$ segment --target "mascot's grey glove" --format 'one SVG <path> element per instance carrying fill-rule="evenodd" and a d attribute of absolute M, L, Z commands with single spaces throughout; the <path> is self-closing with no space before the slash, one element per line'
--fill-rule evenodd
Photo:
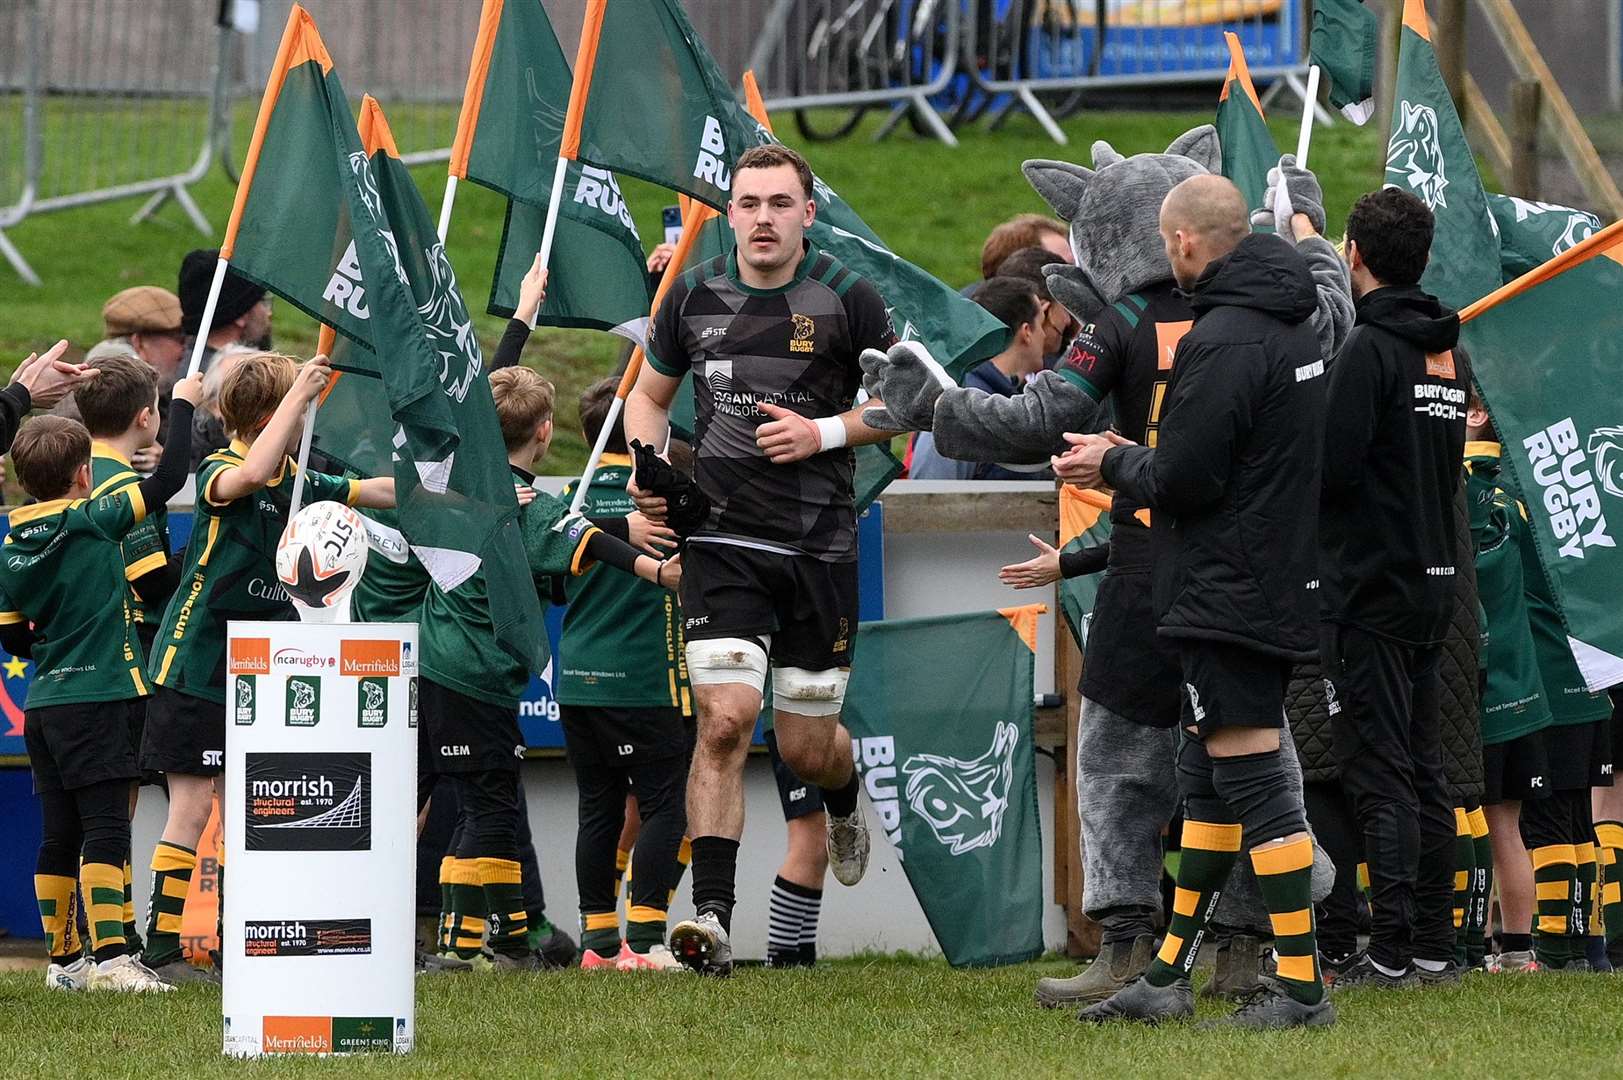
<path fill-rule="evenodd" d="M 1281 213 L 1301 213 L 1308 217 L 1314 229 L 1322 235 L 1326 226 L 1323 191 L 1315 175 L 1308 169 L 1297 166 L 1295 154 L 1285 154 L 1267 176 L 1268 185 L 1264 198 L 1264 206 L 1252 214 L 1252 225 L 1259 227 L 1274 227 L 1275 231 L 1294 241 L 1296 236 L 1290 231 L 1288 218 L 1282 226 L 1277 220 Z"/>
<path fill-rule="evenodd" d="M 881 401 L 884 405 L 865 409 L 862 414 L 864 422 L 875 429 L 897 431 L 932 431 L 935 405 L 945 387 L 955 384 L 919 341 L 905 341 L 894 344 L 886 354 L 873 349 L 865 350 L 859 358 L 864 372 L 864 386 L 870 396 Z"/>

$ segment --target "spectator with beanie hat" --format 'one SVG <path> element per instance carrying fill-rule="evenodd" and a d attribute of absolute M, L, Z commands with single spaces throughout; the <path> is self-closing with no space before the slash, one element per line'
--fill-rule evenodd
<path fill-rule="evenodd" d="M 210 328 L 199 330 L 219 256 L 219 249 L 200 249 L 189 252 L 184 258 L 179 272 L 179 298 L 182 311 L 182 330 L 187 336 L 186 345 L 188 352 L 201 332 L 206 339 L 200 370 L 206 372 L 218 351 L 229 345 L 242 344 L 265 350 L 270 348 L 271 299 L 263 288 L 229 269 L 225 273 Z"/>

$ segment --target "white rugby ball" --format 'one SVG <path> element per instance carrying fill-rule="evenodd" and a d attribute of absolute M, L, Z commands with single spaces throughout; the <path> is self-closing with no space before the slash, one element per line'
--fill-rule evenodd
<path fill-rule="evenodd" d="M 308 504 L 290 521 L 277 546 L 276 569 L 280 583 L 295 601 L 309 608 L 332 608 L 342 603 L 359 581 L 365 567 L 368 552 L 367 535 L 363 520 L 352 508 L 337 502 L 322 501 Z"/>

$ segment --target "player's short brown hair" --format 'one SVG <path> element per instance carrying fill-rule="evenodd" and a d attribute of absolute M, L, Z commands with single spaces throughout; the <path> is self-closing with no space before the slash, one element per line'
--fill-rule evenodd
<path fill-rule="evenodd" d="M 1034 213 L 1023 213 L 995 226 L 984 243 L 981 254 L 981 271 L 983 279 L 996 276 L 1003 261 L 1020 249 L 1041 245 L 1043 237 L 1050 234 L 1068 238 L 1067 226 L 1057 219 Z"/>
<path fill-rule="evenodd" d="M 75 403 L 85 426 L 93 438 L 112 438 L 124 435 L 143 409 L 154 409 L 158 390 L 156 373 L 148 364 L 132 355 L 112 355 L 95 360 L 88 365 L 98 370 L 97 376 L 79 385 L 74 391 Z"/>
<path fill-rule="evenodd" d="M 778 144 L 767 144 L 750 148 L 741 155 L 734 167 L 733 174 L 749 169 L 766 169 L 786 165 L 792 167 L 800 181 L 806 198 L 811 201 L 814 197 L 813 174 L 807 162 L 799 153 L 788 147 Z"/>
<path fill-rule="evenodd" d="M 609 377 L 592 384 L 582 392 L 579 402 L 579 412 L 583 433 L 588 443 L 594 445 L 606 420 L 618 387 L 618 379 Z M 604 445 L 605 453 L 628 454 L 629 450 L 624 436 L 622 415 L 617 420 Z"/>
<path fill-rule="evenodd" d="M 72 486 L 75 472 L 91 460 L 91 435 L 83 423 L 67 417 L 46 415 L 33 418 L 23 425 L 10 450 L 14 472 L 27 493 L 37 500 L 44 501 L 64 497 Z"/>
<path fill-rule="evenodd" d="M 271 352 L 253 352 L 237 358 L 221 385 L 218 403 L 223 425 L 227 433 L 235 437 L 243 437 L 263 428 L 291 388 L 297 376 L 298 363 L 293 357 Z"/>
<path fill-rule="evenodd" d="M 511 451 L 528 443 L 540 425 L 552 419 L 555 394 L 554 385 L 532 369 L 520 365 L 495 370 L 488 378 L 506 449 Z"/>

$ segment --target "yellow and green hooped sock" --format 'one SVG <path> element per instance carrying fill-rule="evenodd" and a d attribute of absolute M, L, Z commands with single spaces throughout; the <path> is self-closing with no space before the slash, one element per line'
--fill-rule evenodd
<path fill-rule="evenodd" d="M 1455 948 L 1456 962 L 1463 967 L 1467 963 L 1469 924 L 1472 887 L 1475 876 L 1475 847 L 1472 841 L 1470 821 L 1466 810 L 1457 806 L 1454 810 L 1456 830 L 1453 920 L 1455 931 Z"/>
<path fill-rule="evenodd" d="M 139 953 L 143 951 L 144 945 L 135 922 L 135 911 L 133 901 L 133 869 L 130 861 L 126 860 L 122 863 L 123 897 L 121 914 L 124 927 L 124 937 L 130 953 Z"/>
<path fill-rule="evenodd" d="M 444 918 L 448 928 L 448 951 L 463 959 L 471 959 L 481 951 L 487 915 L 485 891 L 480 882 L 476 860 L 453 858 L 449 870 L 450 906 Z"/>
<path fill-rule="evenodd" d="M 151 863 L 153 875 L 144 961 L 150 967 L 157 967 L 183 958 L 180 936 L 185 901 L 197 863 L 197 852 L 183 846 L 160 840 L 155 847 Z"/>
<path fill-rule="evenodd" d="M 1277 975 L 1290 995 L 1305 1004 L 1316 1004 L 1324 998 L 1324 987 L 1317 959 L 1315 926 L 1311 887 L 1313 848 L 1311 838 L 1304 836 L 1286 843 L 1260 845 L 1251 849 L 1251 860 L 1275 936 L 1275 950 L 1278 957 Z"/>
<path fill-rule="evenodd" d="M 618 954 L 621 939 L 619 914 L 617 910 L 604 912 L 590 912 L 582 910 L 581 915 L 582 949 L 592 951 L 602 957 L 612 958 Z"/>
<path fill-rule="evenodd" d="M 123 910 L 124 902 L 124 873 L 122 865 L 86 862 L 81 865 L 80 880 L 86 905 L 87 922 L 93 955 L 98 962 L 114 958 L 128 951 L 124 928 Z"/>
<path fill-rule="evenodd" d="M 75 938 L 77 883 L 72 876 L 53 874 L 35 874 L 34 887 L 49 957 L 52 963 L 64 964 L 72 962 L 76 949 L 69 949 Z"/>
<path fill-rule="evenodd" d="M 1530 853 L 1534 871 L 1537 916 L 1534 923 L 1534 947 L 1539 962 L 1547 967 L 1560 968 L 1575 958 L 1573 949 L 1574 943 L 1570 933 L 1577 880 L 1577 852 L 1574 844 L 1556 844 L 1535 848 Z"/>
<path fill-rule="evenodd" d="M 1601 873 L 1600 899 L 1605 936 L 1609 947 L 1623 941 L 1623 821 L 1598 821 L 1595 826 Z"/>
<path fill-rule="evenodd" d="M 633 904 L 628 911 L 626 929 L 626 941 L 634 952 L 645 953 L 651 948 L 664 942 L 667 924 L 667 913 L 665 909 Z"/>
<path fill-rule="evenodd" d="M 1474 871 L 1467 912 L 1467 966 L 1479 967 L 1485 958 L 1486 946 L 1485 937 L 1493 870 L 1492 852 L 1488 824 L 1482 807 L 1475 807 L 1467 813 L 1474 851 Z"/>
<path fill-rule="evenodd" d="M 490 857 L 482 857 L 475 860 L 480 885 L 483 889 L 489 926 L 488 945 L 493 952 L 510 956 L 520 956 L 529 952 L 528 937 L 528 914 L 523 902 L 521 866 L 516 860 Z"/>
<path fill-rule="evenodd" d="M 1172 916 L 1159 953 L 1149 966 L 1145 978 L 1152 986 L 1167 986 L 1189 975 L 1199 951 L 1206 923 L 1240 851 L 1242 828 L 1239 824 L 1219 824 L 1185 820 L 1181 836 L 1182 854 L 1177 877 Z"/>

